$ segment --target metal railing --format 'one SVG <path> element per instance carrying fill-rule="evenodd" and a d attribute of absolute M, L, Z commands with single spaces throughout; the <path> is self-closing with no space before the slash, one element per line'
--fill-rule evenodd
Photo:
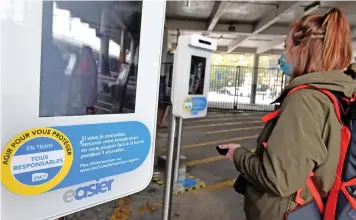
<path fill-rule="evenodd" d="M 281 93 L 284 84 L 283 73 L 277 69 L 267 68 L 241 67 L 237 66 L 220 66 L 214 65 L 211 67 L 210 86 L 208 97 L 208 107 L 218 109 L 243 110 L 270 111 L 274 109 L 274 105 L 270 105 Z M 257 72 L 257 84 L 253 84 L 253 75 L 256 70 Z M 255 94 L 252 93 L 255 89 Z"/>
<path fill-rule="evenodd" d="M 273 102 L 280 94 L 284 87 L 285 82 L 283 74 L 279 69 L 271 68 L 258 68 L 252 67 L 230 66 L 212 65 L 211 68 L 210 83 L 208 97 L 208 107 L 212 109 L 240 110 L 273 111 L 275 107 L 269 103 Z M 161 65 L 164 72 L 163 76 L 161 76 L 160 97 L 169 97 L 171 85 L 173 63 L 165 63 Z M 256 70 L 257 72 L 257 83 L 253 85 L 253 75 Z M 255 90 L 255 94 L 251 93 Z"/>

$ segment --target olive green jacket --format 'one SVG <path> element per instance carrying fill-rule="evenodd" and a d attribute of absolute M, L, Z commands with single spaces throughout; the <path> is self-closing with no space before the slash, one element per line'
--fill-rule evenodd
<path fill-rule="evenodd" d="M 234 154 L 234 161 L 236 168 L 246 179 L 249 183 L 245 195 L 244 209 L 248 220 L 282 220 L 288 210 L 296 207 L 295 196 L 298 189 L 302 189 L 301 197 L 307 201 L 312 198 L 306 184 L 307 178 L 313 170 L 315 174 L 313 179 L 323 197 L 325 197 L 333 185 L 339 154 L 342 127 L 336 116 L 332 101 L 322 92 L 312 89 L 303 89 L 296 91 L 289 96 L 285 98 L 281 106 L 280 113 L 277 123 L 267 123 L 258 138 L 256 151 L 252 152 L 242 147 L 237 149 Z M 292 80 L 285 90 L 287 92 L 299 85 L 308 84 L 320 88 L 342 93 L 347 97 L 351 97 L 356 90 L 356 82 L 340 71 L 330 71 L 326 72 L 310 73 Z M 266 151 L 261 143 L 268 139 L 268 146 Z"/>

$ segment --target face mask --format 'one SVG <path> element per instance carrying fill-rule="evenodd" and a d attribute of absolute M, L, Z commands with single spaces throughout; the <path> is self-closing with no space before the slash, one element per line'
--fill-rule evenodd
<path fill-rule="evenodd" d="M 285 52 L 283 52 L 280 58 L 280 67 L 284 74 L 286 74 L 288 76 L 292 76 L 292 66 L 289 62 L 288 64 L 285 59 L 286 59 L 286 55 Z"/>

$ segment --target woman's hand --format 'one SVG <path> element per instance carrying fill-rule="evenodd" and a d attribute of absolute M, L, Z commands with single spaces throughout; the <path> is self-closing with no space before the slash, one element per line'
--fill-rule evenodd
<path fill-rule="evenodd" d="M 228 153 L 225 155 L 228 159 L 233 160 L 233 156 L 236 149 L 242 146 L 238 144 L 226 144 L 224 145 L 220 145 L 219 148 L 224 149 L 228 149 Z"/>

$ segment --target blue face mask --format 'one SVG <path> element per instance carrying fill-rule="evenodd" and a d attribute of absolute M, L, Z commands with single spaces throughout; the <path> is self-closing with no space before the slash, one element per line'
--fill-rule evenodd
<path fill-rule="evenodd" d="M 285 52 L 283 52 L 280 58 L 280 67 L 284 74 L 286 74 L 288 76 L 292 76 L 292 64 L 286 62 L 286 56 Z"/>

